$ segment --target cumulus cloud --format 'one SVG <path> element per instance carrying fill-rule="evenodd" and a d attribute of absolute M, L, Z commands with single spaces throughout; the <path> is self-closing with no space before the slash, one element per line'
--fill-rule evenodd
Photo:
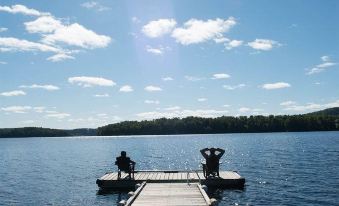
<path fill-rule="evenodd" d="M 296 103 L 293 104 L 281 105 L 286 107 L 283 109 L 287 111 L 302 112 L 307 111 L 309 112 L 323 109 L 335 107 L 339 107 L 339 100 L 335 100 L 337 101 L 320 104 L 318 103 L 308 103 L 304 105 L 300 105 Z"/>
<path fill-rule="evenodd" d="M 144 89 L 149 92 L 163 91 L 162 90 L 161 88 L 157 86 L 149 85 L 150 86 L 146 86 Z"/>
<path fill-rule="evenodd" d="M 237 47 L 241 46 L 243 43 L 243 41 L 239 40 L 232 40 L 227 43 L 225 43 L 225 48 L 228 50 L 230 50 Z"/>
<path fill-rule="evenodd" d="M 64 25 L 60 28 L 55 30 L 53 34 L 44 35 L 42 42 L 49 44 L 54 44 L 59 42 L 64 43 L 65 43 L 72 46 L 76 46 L 88 49 L 102 48 L 107 46 L 111 42 L 111 38 L 107 36 L 103 35 L 99 35 L 94 32 L 94 31 L 87 29 L 83 26 L 77 23 L 74 23 L 70 25 Z"/>
<path fill-rule="evenodd" d="M 0 48 L 1 48 L 5 49 L 1 51 L 18 51 L 22 52 L 27 51 L 31 51 L 36 52 L 34 51 L 45 52 L 53 52 L 57 53 L 62 52 L 61 50 L 55 47 L 49 45 L 38 43 L 33 42 L 10 37 L 0 37 Z"/>
<path fill-rule="evenodd" d="M 163 77 L 162 80 L 165 81 L 173 81 L 174 79 L 173 78 L 168 76 L 169 77 Z"/>
<path fill-rule="evenodd" d="M 145 35 L 151 38 L 161 37 L 162 36 L 169 33 L 173 30 L 177 23 L 176 22 L 174 19 L 157 19 L 159 20 L 151 21 L 142 27 L 142 31 Z"/>
<path fill-rule="evenodd" d="M 230 78 L 230 75 L 225 73 L 216 73 L 218 74 L 213 74 L 212 80 L 213 79 L 226 79 Z"/>
<path fill-rule="evenodd" d="M 145 100 L 144 103 L 147 104 L 160 104 L 160 101 L 156 100 Z"/>
<path fill-rule="evenodd" d="M 53 32 L 58 29 L 62 28 L 63 26 L 62 22 L 56 19 L 52 16 L 42 16 L 33 21 L 27 22 L 24 23 L 26 30 L 30 33 L 49 33 Z"/>
<path fill-rule="evenodd" d="M 223 85 L 223 89 L 224 88 L 228 90 L 233 90 L 242 88 L 246 86 L 245 84 L 240 84 L 236 85 L 232 85 L 234 86 L 230 85 Z"/>
<path fill-rule="evenodd" d="M 33 9 L 29 9 L 22 5 L 15 5 L 11 7 L 0 7 L 0 11 L 6 11 L 12 13 L 21 13 L 29 15 L 37 16 L 38 18 L 32 21 L 26 22 L 24 23 L 26 31 L 32 34 L 38 33 L 41 37 L 40 43 L 9 37 L 7 38 L 0 38 L 0 51 L 3 52 L 27 51 L 34 52 L 38 51 L 41 52 L 52 52 L 56 54 L 46 59 L 53 62 L 63 61 L 69 59 L 75 59 L 70 54 L 76 51 L 73 47 L 79 47 L 83 49 L 93 49 L 107 47 L 111 41 L 111 37 L 104 35 L 100 35 L 91 30 L 84 27 L 84 26 L 77 23 L 63 23 L 62 20 L 55 17 L 48 13 L 41 12 Z"/>
<path fill-rule="evenodd" d="M 243 113 L 251 111 L 251 109 L 247 107 L 242 107 L 237 110 L 242 113 Z"/>
<path fill-rule="evenodd" d="M 253 115 L 257 115 L 262 114 L 261 112 L 265 111 L 262 109 L 256 108 L 242 107 L 238 109 L 239 112 L 244 113 L 249 113 Z"/>
<path fill-rule="evenodd" d="M 6 112 L 17 113 L 25 113 L 29 110 L 31 110 L 31 107 L 29 106 L 11 106 L 7 107 L 2 107 L 1 110 Z"/>
<path fill-rule="evenodd" d="M 308 69 L 307 73 L 305 74 L 310 75 L 322 72 L 329 68 L 329 67 L 333 67 L 333 66 L 337 65 L 337 63 L 331 62 L 330 57 L 328 56 L 323 56 L 321 57 L 322 63 L 317 65 L 310 69 Z"/>
<path fill-rule="evenodd" d="M 42 12 L 39 11 L 34 9 L 27 8 L 26 6 L 17 4 L 18 5 L 8 6 L 0 6 L 0 11 L 2 11 L 14 14 L 20 14 L 32 16 L 39 16 L 50 15 L 50 13 Z"/>
<path fill-rule="evenodd" d="M 231 17 L 225 20 L 218 18 L 214 20 L 210 19 L 206 21 L 194 19 L 190 19 L 190 20 L 184 23 L 183 27 L 181 27 L 174 29 L 171 36 L 178 42 L 184 45 L 200 43 L 210 40 L 217 39 L 216 41 L 224 40 L 223 37 L 223 33 L 228 32 L 236 23 L 235 18 Z"/>
<path fill-rule="evenodd" d="M 261 87 L 264 89 L 268 90 L 279 89 L 291 87 L 292 86 L 288 83 L 284 82 L 278 82 L 276 83 L 271 83 L 263 84 Z"/>
<path fill-rule="evenodd" d="M 78 77 L 72 77 L 68 78 L 68 82 L 72 84 L 76 84 L 80 86 L 86 87 L 99 86 L 115 86 L 116 84 L 114 81 L 100 77 L 92 77 L 84 76 L 80 76 Z"/>
<path fill-rule="evenodd" d="M 60 88 L 56 86 L 52 85 L 42 85 L 34 84 L 32 85 L 21 85 L 20 88 L 24 88 L 37 89 L 42 89 L 46 90 L 51 91 L 59 90 Z"/>
<path fill-rule="evenodd" d="M 259 50 L 268 51 L 274 48 L 275 47 L 281 46 L 282 45 L 278 42 L 273 40 L 265 39 L 256 39 L 253 41 L 248 43 L 247 45 L 254 49 Z"/>
<path fill-rule="evenodd" d="M 26 95 L 26 93 L 24 91 L 20 90 L 16 90 L 12 91 L 4 92 L 0 93 L 1 96 L 11 97 L 12 96 L 17 96 Z"/>
<path fill-rule="evenodd" d="M 134 91 L 132 87 L 129 85 L 125 85 L 123 86 L 118 90 L 121 92 L 133 92 Z"/>

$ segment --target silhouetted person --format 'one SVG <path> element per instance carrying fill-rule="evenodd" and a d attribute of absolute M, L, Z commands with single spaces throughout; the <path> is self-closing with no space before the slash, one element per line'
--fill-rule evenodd
<path fill-rule="evenodd" d="M 129 174 L 129 178 L 131 179 L 132 178 L 131 174 L 133 174 L 133 179 L 134 177 L 134 168 L 136 163 L 133 161 L 128 157 L 127 156 L 125 151 L 121 151 L 121 156 L 117 157 L 116 160 L 115 165 L 119 166 L 118 167 L 118 179 L 122 178 L 121 177 L 121 171 L 125 172 Z"/>
<path fill-rule="evenodd" d="M 206 160 L 206 164 L 202 164 L 203 166 L 203 171 L 204 175 L 206 178 L 210 175 L 211 175 L 215 176 L 215 172 L 218 177 L 219 177 L 219 161 L 225 152 L 225 150 L 218 148 L 205 148 L 201 150 L 200 151 L 202 155 Z"/>

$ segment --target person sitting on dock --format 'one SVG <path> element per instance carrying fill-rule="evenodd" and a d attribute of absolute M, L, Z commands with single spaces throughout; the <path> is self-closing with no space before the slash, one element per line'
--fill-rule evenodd
<path fill-rule="evenodd" d="M 121 177 L 121 171 L 125 172 L 129 174 L 129 179 L 131 179 L 133 174 L 133 179 L 134 177 L 134 168 L 136 163 L 130 159 L 127 155 L 125 151 L 121 151 L 121 156 L 117 157 L 115 163 L 118 167 L 118 179 L 122 178 Z"/>
<path fill-rule="evenodd" d="M 225 152 L 225 150 L 218 148 L 205 148 L 201 150 L 200 151 L 202 155 L 206 160 L 206 164 L 202 163 L 203 167 L 203 171 L 205 178 L 209 177 L 211 174 L 213 177 L 218 176 L 219 178 L 219 161 Z M 218 155 L 217 153 L 218 151 Z"/>

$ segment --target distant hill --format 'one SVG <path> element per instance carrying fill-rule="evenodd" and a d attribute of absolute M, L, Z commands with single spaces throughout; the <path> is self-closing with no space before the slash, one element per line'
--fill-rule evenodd
<path fill-rule="evenodd" d="M 76 136 L 92 136 L 96 135 L 96 129 L 90 129 L 86 128 L 69 130 L 57 129 L 46 128 L 36 127 L 25 127 L 21 128 L 6 128 L 0 129 L 0 138 L 21 137 L 55 137 Z"/>
<path fill-rule="evenodd" d="M 92 129 L 84 128 L 68 130 L 36 127 L 10 128 L 6 128 L 0 129 L 0 138 L 19 137 L 57 137 L 70 136 L 119 135 L 146 135 L 179 134 L 205 134 L 228 133 L 242 133 L 265 132 L 291 132 L 314 131 L 339 131 L 339 107 L 325 109 L 320 111 L 299 115 L 275 115 L 264 116 L 260 115 L 254 116 L 242 116 L 236 117 L 228 116 L 224 116 L 213 118 L 191 117 L 179 118 L 170 118 L 172 119 L 163 118 L 151 120 L 135 121 L 125 121 L 100 127 L 96 129 Z"/>
<path fill-rule="evenodd" d="M 328 115 L 339 116 L 339 107 L 332 107 L 334 108 L 330 108 L 322 110 L 315 112 L 309 113 L 306 115 L 320 115 L 324 116 Z"/>

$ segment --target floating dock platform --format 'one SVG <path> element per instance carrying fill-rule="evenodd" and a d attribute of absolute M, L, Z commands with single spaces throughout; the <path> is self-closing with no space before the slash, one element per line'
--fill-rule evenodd
<path fill-rule="evenodd" d="M 143 182 L 152 183 L 199 183 L 208 187 L 217 188 L 243 188 L 245 183 L 245 179 L 239 175 L 236 171 L 219 171 L 220 177 L 204 178 L 202 171 L 135 171 L 134 175 L 134 179 L 129 179 L 126 173 L 122 173 L 120 179 L 118 179 L 118 173 L 116 172 L 108 173 L 99 178 L 96 182 L 98 186 L 101 190 L 127 190 L 134 189 L 136 184 L 142 184 Z"/>

